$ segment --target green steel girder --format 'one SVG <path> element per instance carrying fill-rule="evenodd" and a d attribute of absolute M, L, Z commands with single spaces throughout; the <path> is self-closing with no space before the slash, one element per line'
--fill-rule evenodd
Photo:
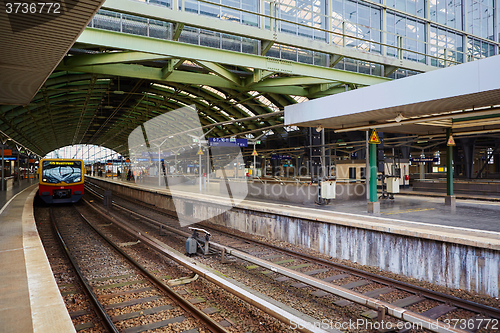
<path fill-rule="evenodd" d="M 88 44 L 155 54 L 170 57 L 189 59 L 238 66 L 267 70 L 286 73 L 292 73 L 295 75 L 312 77 L 349 83 L 353 83 L 359 85 L 371 85 L 388 81 L 389 79 L 374 76 L 335 69 L 294 62 L 257 55 L 243 53 L 166 40 L 162 40 L 141 36 L 125 34 L 118 32 L 108 31 L 90 28 L 86 28 L 78 39 L 78 42 Z"/>
<path fill-rule="evenodd" d="M 174 71 L 176 69 L 184 62 L 184 59 L 168 59 L 167 61 L 167 65 L 165 65 L 162 69 L 162 80 L 166 80 L 167 77 L 171 75 Z"/>
<path fill-rule="evenodd" d="M 117 146 L 126 147 L 128 134 L 137 126 L 157 115 L 187 104 L 196 104 L 202 125 L 244 118 L 254 115 L 267 115 L 276 110 L 258 99 L 261 94 L 281 110 L 287 105 L 297 102 L 287 94 L 312 98 L 345 91 L 345 85 L 362 86 L 388 81 L 384 78 L 288 61 L 268 57 L 120 33 L 87 28 L 79 39 L 93 50 L 100 49 L 94 54 L 84 54 L 75 48 L 60 64 L 28 106 L 0 106 L 0 127 L 41 154 L 70 143 L 100 143 L 111 148 Z M 224 136 L 261 131 L 272 127 L 276 133 L 285 130 L 275 127 L 283 123 L 282 117 L 278 115 L 259 119 L 253 119 L 218 127 L 211 133 L 217 136 Z M 127 82 L 127 89 L 113 89 L 117 77 Z M 112 90 L 125 90 L 125 96 L 113 95 Z M 158 83 L 169 87 L 164 89 L 151 83 Z M 130 89 L 135 83 L 139 88 L 136 92 Z M 148 93 L 157 95 L 144 97 Z M 143 79 L 144 85 L 139 84 Z"/>
<path fill-rule="evenodd" d="M 253 84 L 247 86 L 251 87 L 254 90 L 258 90 L 263 87 L 272 87 L 295 86 L 307 85 L 330 84 L 342 84 L 337 81 L 310 77 L 301 76 L 299 77 L 289 77 L 269 78 Z"/>
<path fill-rule="evenodd" d="M 91 80 L 90 87 L 88 88 L 88 92 L 78 120 L 78 124 L 77 124 L 72 142 L 72 144 L 76 144 L 78 134 L 83 121 L 84 116 L 93 93 L 93 89 L 96 82 L 97 78 L 96 76 L 93 76 Z M 78 143 L 81 143 L 81 139 L 80 142 Z"/>
<path fill-rule="evenodd" d="M 163 75 L 161 68 L 148 67 L 140 65 L 124 64 L 110 64 L 108 65 L 104 65 L 72 67 L 71 70 L 90 73 L 109 74 L 109 75 L 122 76 L 158 81 L 173 82 L 189 84 L 198 84 L 211 86 L 232 88 L 235 85 L 220 77 L 212 75 L 177 71 L 173 71 L 168 77 L 168 81 L 162 79 Z M 60 65 L 58 69 L 63 70 L 70 69 Z"/>
<path fill-rule="evenodd" d="M 113 64 L 120 63 L 131 63 L 149 61 L 170 59 L 172 57 L 160 56 L 150 53 L 127 51 L 123 51 L 121 52 L 114 52 L 106 53 L 90 54 L 71 56 L 65 57 L 61 65 L 71 68 L 72 67 L 95 65 Z"/>
<path fill-rule="evenodd" d="M 362 61 L 374 63 L 422 72 L 430 71 L 437 68 L 417 62 L 385 56 L 372 52 L 362 52 L 350 47 L 344 47 L 331 43 L 327 43 L 323 41 L 318 41 L 271 29 L 269 30 L 238 23 L 231 22 L 227 20 L 200 15 L 180 10 L 173 10 L 169 8 L 156 6 L 152 6 L 146 3 L 132 0 L 107 0 L 101 8 L 118 12 L 162 21 L 166 21 L 184 25 L 253 39 L 261 41 L 263 54 L 272 47 L 273 43 L 324 53 L 339 57 L 345 57 Z"/>
<path fill-rule="evenodd" d="M 195 104 L 197 107 L 198 111 L 200 111 L 207 110 L 206 106 L 196 99 L 191 100 L 189 97 L 184 97 L 177 95 L 177 96 L 169 98 L 167 102 L 166 103 L 171 100 L 177 100 L 185 104 Z M 209 110 L 210 114 L 211 117 L 215 119 L 218 117 L 223 117 L 223 115 L 222 114 L 218 114 L 213 110 Z M 165 100 L 160 100 L 158 97 L 157 102 L 161 102 L 161 105 L 165 105 Z M 162 111 L 168 111 L 174 108 L 172 106 L 172 108 L 164 110 Z M 160 109 L 159 106 L 155 105 L 155 108 Z M 143 101 L 140 103 L 144 103 L 144 99 Z M 150 96 L 150 101 L 152 97 Z"/>
<path fill-rule="evenodd" d="M 231 72 L 222 66 L 218 64 L 212 62 L 204 61 L 199 61 L 198 59 L 197 63 L 215 74 L 232 83 L 238 85 L 236 86 L 241 86 L 241 79 L 235 74 Z"/>
<path fill-rule="evenodd" d="M 15 139 L 20 139 L 17 141 L 23 141 L 29 144 L 32 147 L 28 147 L 38 153 L 43 152 L 43 151 L 36 142 L 26 135 L 26 133 L 21 130 L 14 124 L 8 120 L 6 119 L 0 114 L 0 121 L 8 125 L 11 131 L 4 131 L 5 133 L 9 135 Z M 14 136 L 13 133 L 17 133 Z"/>

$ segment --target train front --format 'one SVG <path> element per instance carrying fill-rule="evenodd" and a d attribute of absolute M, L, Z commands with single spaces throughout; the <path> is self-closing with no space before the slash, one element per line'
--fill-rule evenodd
<path fill-rule="evenodd" d="M 82 160 L 64 159 L 45 159 L 40 161 L 39 168 L 39 197 L 47 203 L 74 203 L 82 198 L 84 191 L 84 163 Z"/>

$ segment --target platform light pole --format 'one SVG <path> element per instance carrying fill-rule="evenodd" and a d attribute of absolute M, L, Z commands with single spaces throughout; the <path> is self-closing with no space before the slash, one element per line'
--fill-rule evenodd
<path fill-rule="evenodd" d="M 21 151 L 21 147 L 16 144 L 16 148 L 18 152 L 17 161 L 17 183 L 20 184 L 20 161 Z"/>
<path fill-rule="evenodd" d="M 261 143 L 260 139 L 264 136 L 268 134 L 271 130 L 266 130 L 268 131 L 265 131 L 260 135 L 252 140 L 248 140 L 250 141 L 250 143 L 254 145 L 254 150 L 252 151 L 256 152 L 256 144 L 260 144 Z M 252 178 L 255 178 L 256 176 L 256 158 L 257 154 L 252 153 L 253 157 L 253 167 Z"/>
<path fill-rule="evenodd" d="M 157 147 L 158 147 L 158 185 L 160 188 L 161 184 L 161 180 L 160 176 L 161 172 L 161 156 L 160 158 L 161 152 L 161 147 L 166 141 L 169 137 L 167 137 L 158 145 L 151 143 Z"/>
<path fill-rule="evenodd" d="M 4 170 L 5 165 L 4 164 L 4 156 L 5 144 L 7 141 L 8 140 L 4 141 L 2 139 L 2 164 L 1 179 L 2 183 L 1 186 L 1 190 L 4 191 L 4 179 L 5 175 Z"/>
<path fill-rule="evenodd" d="M 216 128 L 215 126 L 213 127 L 205 133 L 203 134 L 199 137 L 193 136 L 195 135 L 187 134 L 187 135 L 198 141 L 199 153 L 201 150 L 201 145 L 202 143 L 205 144 L 209 142 L 206 140 L 205 139 L 205 135 L 206 135 Z M 200 194 L 202 191 L 202 187 L 201 183 L 202 179 L 201 162 L 201 155 L 203 154 L 198 154 L 199 158 L 199 190 Z M 208 150 L 207 153 L 208 154 L 209 154 Z M 208 168 L 207 171 L 208 173 Z"/>

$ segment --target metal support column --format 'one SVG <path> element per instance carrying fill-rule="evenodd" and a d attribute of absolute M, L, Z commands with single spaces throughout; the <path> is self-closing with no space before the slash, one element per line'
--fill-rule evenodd
<path fill-rule="evenodd" d="M 160 188 L 161 184 L 161 177 L 160 179 L 161 171 L 161 161 L 160 154 L 161 146 L 158 146 L 158 185 Z"/>
<path fill-rule="evenodd" d="M 370 142 L 369 147 L 369 151 L 370 183 L 370 202 L 377 202 L 377 145 Z"/>
<path fill-rule="evenodd" d="M 420 162 L 420 180 L 424 180 L 425 178 L 425 162 Z M 425 157 L 424 150 L 422 150 L 421 157 Z"/>
<path fill-rule="evenodd" d="M 446 165 L 447 167 L 447 195 L 445 198 L 445 206 L 451 206 L 453 212 L 455 211 L 456 205 L 456 199 L 453 193 L 453 146 L 448 144 L 447 147 Z M 451 128 L 447 128 L 447 142 L 449 142 L 450 137 L 452 134 Z"/>
<path fill-rule="evenodd" d="M 447 156 L 446 160 L 447 170 L 447 195 L 452 197 L 453 193 L 453 166 L 452 162 L 453 158 L 453 146 L 448 145 L 447 148 Z M 451 128 L 447 128 L 447 142 L 451 134 Z"/>
<path fill-rule="evenodd" d="M 202 177 L 201 162 L 202 164 L 201 154 L 197 156 L 199 156 L 199 191 L 201 194 L 202 190 Z M 201 142 L 199 145 L 199 150 L 201 150 Z"/>
<path fill-rule="evenodd" d="M 17 161 L 17 184 L 20 184 L 20 175 L 21 177 L 20 170 L 20 163 L 21 149 L 20 147 L 16 147 L 18 152 Z M 29 163 L 29 160 L 28 161 Z"/>
<path fill-rule="evenodd" d="M 326 179 L 326 162 L 325 143 L 325 129 L 321 129 L 321 141 L 322 153 L 321 160 L 322 174 L 322 178 L 323 180 Z"/>
<path fill-rule="evenodd" d="M 373 213 L 375 214 L 380 213 L 380 202 L 377 202 L 377 144 L 373 143 L 369 143 L 369 161 L 370 161 L 369 165 L 370 169 L 369 168 L 370 174 L 369 172 L 370 178 L 370 200 L 367 205 L 367 209 L 368 213 Z M 376 131 L 373 128 L 372 131 Z M 370 136 L 372 135 L 370 132 Z"/>
<path fill-rule="evenodd" d="M 1 190 L 4 191 L 5 187 L 4 182 L 5 184 L 4 178 L 5 180 L 5 173 L 4 169 L 5 167 L 4 158 L 5 142 L 2 142 L 2 161 L 1 182 L 2 182 L 1 186 Z"/>
<path fill-rule="evenodd" d="M 369 131 L 366 131 L 366 151 L 365 158 L 366 162 L 365 173 L 366 195 L 366 199 L 370 201 L 370 179 L 371 175 L 370 170 L 370 157 L 371 155 L 369 151 Z"/>
<path fill-rule="evenodd" d="M 253 155 L 253 165 L 252 178 L 256 178 L 257 174 L 256 176 L 256 169 L 257 171 L 256 164 L 256 155 Z M 256 141 L 254 144 L 254 151 L 256 151 Z"/>
<path fill-rule="evenodd" d="M 210 156 L 209 147 L 207 147 L 207 151 L 206 170 L 206 176 L 207 174 L 206 181 L 206 186 L 209 186 L 210 178 L 210 174 L 211 170 L 210 165 Z"/>

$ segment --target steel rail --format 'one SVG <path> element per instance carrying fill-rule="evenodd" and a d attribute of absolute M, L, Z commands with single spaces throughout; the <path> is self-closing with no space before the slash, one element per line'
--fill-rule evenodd
<path fill-rule="evenodd" d="M 116 327 L 102 305 L 93 291 L 90 285 L 80 269 L 75 259 L 70 252 L 57 226 L 52 206 L 49 210 L 50 219 L 54 230 L 62 248 L 70 261 L 76 273 L 84 288 L 84 290 L 87 294 L 97 313 L 103 321 L 104 325 L 108 330 L 109 332 L 120 333 Z"/>
<path fill-rule="evenodd" d="M 447 332 L 451 333 L 466 332 L 438 321 L 390 304 L 332 284 L 323 281 L 281 266 L 273 263 L 250 255 L 232 248 L 211 242 L 211 246 L 236 257 L 272 271 L 281 274 L 322 290 L 339 296 L 354 302 L 399 319 L 413 323 L 435 332 Z M 114 206 L 130 214 L 140 217 L 145 220 L 177 234 L 189 237 L 189 234 L 142 215 L 117 204 L 113 203 Z"/>
<path fill-rule="evenodd" d="M 489 316 L 493 318 L 500 319 L 500 310 L 489 306 L 458 298 L 457 297 L 438 292 L 393 279 L 368 272 L 355 268 L 332 262 L 324 259 L 318 258 L 292 250 L 278 247 L 274 245 L 251 239 L 246 237 L 228 233 L 213 226 L 200 223 L 204 226 L 225 234 L 232 237 L 277 250 L 296 257 L 332 267 L 339 270 L 344 271 L 361 278 L 367 278 L 375 282 L 397 288 L 401 290 L 420 295 L 426 298 L 431 299 L 448 304 L 477 313 Z"/>
<path fill-rule="evenodd" d="M 477 303 L 421 287 L 358 269 L 312 256 L 288 249 L 279 247 L 271 244 L 252 239 L 247 237 L 228 233 L 218 228 L 212 224 L 208 225 L 204 222 L 199 222 L 199 224 L 238 239 L 250 242 L 276 250 L 306 260 L 329 266 L 338 270 L 344 271 L 361 278 L 366 278 L 378 283 L 394 287 L 401 290 L 420 295 L 426 298 L 455 306 L 469 311 L 488 316 L 496 319 L 500 319 L 500 310 L 486 305 Z M 162 209 L 163 212 L 177 218 L 175 213 Z"/>
<path fill-rule="evenodd" d="M 457 307 L 493 318 L 500 319 L 500 310 L 489 306 L 458 298 L 454 296 L 438 292 L 386 277 L 372 273 L 366 272 L 362 270 L 308 255 L 294 251 L 289 249 L 283 248 L 246 237 L 228 233 L 218 228 L 214 224 L 208 225 L 202 221 L 200 224 L 218 231 L 232 237 L 270 248 L 284 253 L 331 267 L 351 274 L 362 278 L 366 278 L 378 283 L 386 285 L 415 294 L 419 294 L 426 298 L 452 305 Z M 177 214 L 171 211 L 162 208 L 160 212 L 168 215 L 177 219 Z M 167 227 L 170 231 L 180 233 L 178 229 Z M 189 237 L 189 234 L 185 233 L 181 235 Z M 156 221 L 156 223 L 161 223 Z"/>
<path fill-rule="evenodd" d="M 228 333 L 228 331 L 188 301 L 179 295 L 168 286 L 163 283 L 148 271 L 140 264 L 126 253 L 95 227 L 88 220 L 79 210 L 78 212 L 82 219 L 98 234 L 115 250 L 121 254 L 125 258 L 143 274 L 149 280 L 160 289 L 162 290 L 182 308 L 204 323 L 211 332 L 218 333 Z"/>
<path fill-rule="evenodd" d="M 142 233 L 126 222 L 121 218 L 110 212 L 104 212 L 84 199 L 84 202 L 105 218 L 119 227 L 124 231 L 136 237 L 155 250 L 194 272 L 200 276 L 222 288 L 284 323 L 290 325 L 297 325 L 297 330 L 306 333 L 325 333 L 327 332 L 313 323 L 308 322 L 301 318 L 284 310 L 277 306 L 263 299 L 252 294 L 248 291 L 242 288 L 237 286 L 218 275 L 204 268 L 200 265 L 193 261 L 189 261 L 176 251 L 149 235 Z M 341 333 L 340 331 L 334 330 L 335 333 Z"/>
<path fill-rule="evenodd" d="M 323 259 L 317 258 L 291 250 L 283 248 L 246 237 L 228 233 L 223 231 L 212 225 L 201 222 L 200 224 L 218 231 L 230 236 L 236 238 L 273 249 L 302 259 L 311 261 L 343 271 L 347 272 L 355 276 L 368 279 L 378 283 L 386 285 L 414 294 L 420 295 L 426 298 L 451 305 L 493 318 L 500 319 L 500 310 L 489 306 L 461 299 L 456 297 L 417 286 L 404 282 L 367 272 Z M 210 244 L 222 251 L 223 247 L 228 255 L 232 252 L 242 259 L 249 261 L 260 266 L 259 261 L 261 259 L 254 257 L 255 261 L 250 256 L 243 252 L 237 253 L 237 250 L 212 242 Z M 114 203 L 117 207 L 158 225 L 162 225 L 165 229 L 189 238 L 190 234 L 168 226 L 162 223 L 146 217 Z M 177 214 L 164 208 L 159 211 L 177 219 Z M 307 284 L 307 281 L 301 281 Z M 290 277 L 294 277 L 285 274 Z"/>

